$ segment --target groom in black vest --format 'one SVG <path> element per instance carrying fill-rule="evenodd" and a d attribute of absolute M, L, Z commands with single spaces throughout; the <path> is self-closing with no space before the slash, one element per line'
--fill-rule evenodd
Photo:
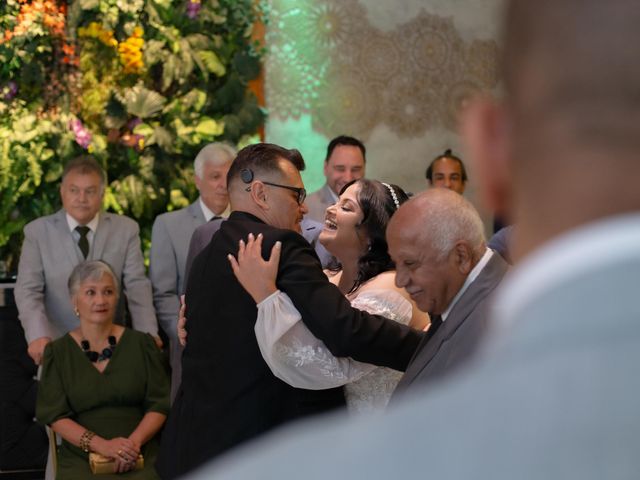
<path fill-rule="evenodd" d="M 208 245 L 195 259 L 189 275 L 186 292 L 188 343 L 184 351 L 182 381 L 163 436 L 157 469 L 163 479 L 176 478 L 225 451 L 292 419 L 329 410 L 345 404 L 342 389 L 315 391 L 296 389 L 276 378 L 262 359 L 254 333 L 257 311 L 255 302 L 237 281 L 226 256 L 237 252 L 239 240 L 247 238 L 248 234 L 264 234 L 263 253 L 266 257 L 277 240 L 283 244 L 277 282 L 278 288 L 298 294 L 308 300 L 299 309 L 309 330 L 320 338 L 332 338 L 325 343 L 335 355 L 358 357 L 362 361 L 390 366 L 403 371 L 423 335 L 399 324 L 353 309 L 337 288 L 328 281 L 313 248 L 299 233 L 299 224 L 306 211 L 304 190 L 300 172 L 305 165 L 299 152 L 270 144 L 255 144 L 241 150 L 229 171 L 227 180 L 232 212 Z"/>

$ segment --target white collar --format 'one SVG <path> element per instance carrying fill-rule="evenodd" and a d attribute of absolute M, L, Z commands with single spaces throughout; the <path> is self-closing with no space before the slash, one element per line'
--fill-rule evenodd
<path fill-rule="evenodd" d="M 582 276 L 599 267 L 616 261 L 640 256 L 640 214 L 634 213 L 612 217 L 577 228 L 548 242 L 527 256 L 506 276 L 493 305 L 493 317 L 497 328 L 507 328 L 517 321 L 518 311 L 528 302 L 547 291 L 551 290 L 573 278 Z"/>
<path fill-rule="evenodd" d="M 70 231 L 73 232 L 76 227 L 81 224 L 75 220 L 69 213 L 65 211 L 66 218 Z M 95 233 L 97 229 L 99 221 L 99 211 L 90 222 L 85 225 L 90 228 L 91 232 Z"/>
<path fill-rule="evenodd" d="M 209 209 L 203 201 L 201 197 L 199 197 L 199 203 L 204 216 L 206 222 L 210 221 L 215 215 L 214 212 Z"/>
<path fill-rule="evenodd" d="M 208 208 L 204 202 L 203 203 L 202 197 L 199 197 L 199 203 L 206 221 L 207 223 L 213 218 L 217 216 L 227 218 L 230 213 L 230 204 L 227 204 L 226 208 L 222 213 L 218 215 Z"/>
<path fill-rule="evenodd" d="M 444 323 L 455 305 L 471 284 L 479 275 L 493 255 L 493 251 L 487 248 L 484 254 L 478 263 L 474 267 L 465 280 L 462 286 L 450 303 L 445 311 L 441 314 L 441 318 Z"/>

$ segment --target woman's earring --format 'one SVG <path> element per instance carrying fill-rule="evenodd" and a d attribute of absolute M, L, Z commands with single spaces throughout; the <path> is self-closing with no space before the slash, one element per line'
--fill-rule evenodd
<path fill-rule="evenodd" d="M 79 317 L 79 311 L 77 307 L 78 306 L 74 307 L 74 312 L 77 317 Z"/>

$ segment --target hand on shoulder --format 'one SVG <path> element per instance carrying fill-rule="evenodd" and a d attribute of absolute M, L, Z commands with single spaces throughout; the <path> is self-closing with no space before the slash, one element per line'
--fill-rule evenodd
<path fill-rule="evenodd" d="M 269 260 L 264 260 L 261 255 L 263 236 L 261 233 L 256 237 L 250 233 L 246 243 L 241 239 L 239 243 L 239 247 L 237 258 L 230 254 L 228 256 L 233 272 L 239 282 L 252 297 L 256 303 L 259 303 L 277 290 L 276 283 L 281 250 L 281 242 L 277 241 L 272 248 Z"/>

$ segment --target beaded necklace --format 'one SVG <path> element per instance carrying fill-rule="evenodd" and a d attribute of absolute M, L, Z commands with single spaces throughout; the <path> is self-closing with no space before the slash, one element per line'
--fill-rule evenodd
<path fill-rule="evenodd" d="M 92 363 L 101 362 L 110 359 L 116 346 L 116 340 L 115 336 L 111 335 L 108 338 L 109 346 L 103 349 L 101 353 L 94 351 L 90 350 L 90 344 L 88 340 L 81 340 L 81 346 L 83 351 L 87 357 Z"/>

